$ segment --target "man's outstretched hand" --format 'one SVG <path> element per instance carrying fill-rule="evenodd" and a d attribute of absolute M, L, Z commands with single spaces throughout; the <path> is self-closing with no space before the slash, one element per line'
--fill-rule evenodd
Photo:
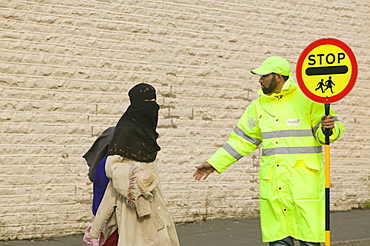
<path fill-rule="evenodd" d="M 193 176 L 195 179 L 196 180 L 205 180 L 211 173 L 215 171 L 215 168 L 211 166 L 208 162 L 206 162 L 201 165 L 196 167 L 197 170 L 194 172 Z"/>

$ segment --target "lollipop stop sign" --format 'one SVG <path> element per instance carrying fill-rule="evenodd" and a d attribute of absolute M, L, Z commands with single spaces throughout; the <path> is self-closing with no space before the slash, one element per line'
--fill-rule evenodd
<path fill-rule="evenodd" d="M 302 53 L 298 60 L 296 68 L 296 76 L 298 84 L 305 95 L 312 100 L 321 103 L 330 103 L 335 102 L 341 99 L 349 93 L 353 87 L 356 81 L 358 68 L 355 56 L 351 49 L 344 43 L 336 39 L 328 38 L 318 40 L 307 46 Z"/>

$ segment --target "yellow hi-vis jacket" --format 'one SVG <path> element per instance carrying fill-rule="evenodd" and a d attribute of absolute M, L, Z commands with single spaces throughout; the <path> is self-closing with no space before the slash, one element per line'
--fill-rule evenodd
<path fill-rule="evenodd" d="M 269 242 L 276 241 L 290 236 L 296 239 L 311 242 L 325 242 L 325 180 L 322 147 L 325 143 L 325 136 L 321 127 L 321 119 L 325 112 L 323 104 L 316 103 L 304 96 L 293 79 L 288 79 L 279 94 L 266 95 L 260 90 L 261 96 L 249 105 L 232 132 L 227 143 L 212 155 L 207 161 L 221 174 L 233 163 L 252 152 L 262 143 L 262 154 L 259 173 L 260 187 L 260 216 L 263 242 Z M 335 115 L 334 110 L 329 113 L 335 117 L 335 126 L 330 137 L 330 142 L 337 140 L 344 131 L 344 127 Z"/>

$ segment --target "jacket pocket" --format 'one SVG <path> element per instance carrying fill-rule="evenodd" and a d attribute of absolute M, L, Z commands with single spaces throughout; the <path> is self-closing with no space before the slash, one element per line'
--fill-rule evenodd
<path fill-rule="evenodd" d="M 165 225 L 162 220 L 158 214 L 159 213 L 155 213 L 155 222 L 157 230 L 158 231 L 162 230 L 165 226 Z"/>
<path fill-rule="evenodd" d="M 269 199 L 270 197 L 271 184 L 272 172 L 270 168 L 260 168 L 259 174 L 260 184 L 260 199 Z"/>
<path fill-rule="evenodd" d="M 293 181 L 294 199 L 299 200 L 311 200 L 320 198 L 323 190 L 324 189 L 323 184 L 323 179 L 321 176 L 322 172 L 318 163 L 313 162 L 309 163 L 302 160 L 297 160 L 293 168 Z"/>
<path fill-rule="evenodd" d="M 320 167 L 318 162 L 316 161 L 308 161 L 300 160 L 296 160 L 294 163 L 293 167 L 295 168 L 304 167 L 308 169 L 316 170 L 316 171 L 320 170 Z"/>

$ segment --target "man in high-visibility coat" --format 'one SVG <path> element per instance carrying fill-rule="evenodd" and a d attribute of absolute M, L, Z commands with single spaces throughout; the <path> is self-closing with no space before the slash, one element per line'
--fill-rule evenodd
<path fill-rule="evenodd" d="M 251 103 L 247 108 L 230 135 L 229 140 L 204 163 L 196 168 L 193 176 L 197 180 L 205 179 L 215 170 L 219 173 L 223 172 L 233 163 L 252 152 L 262 143 L 262 154 L 259 173 L 260 187 L 260 216 L 263 242 L 269 242 L 271 246 L 293 246 L 293 239 L 300 241 L 301 246 L 316 246 L 325 241 L 325 206 L 324 167 L 322 146 L 325 142 L 325 130 L 330 131 L 330 142 L 337 140 L 343 133 L 344 127 L 331 109 L 329 116 L 324 116 L 324 105 L 311 101 L 302 93 L 293 79 L 289 62 L 281 57 L 272 56 L 266 59 L 261 66 L 251 71 L 254 74 L 260 76 L 259 82 L 262 88 L 258 92 L 261 96 Z"/>

